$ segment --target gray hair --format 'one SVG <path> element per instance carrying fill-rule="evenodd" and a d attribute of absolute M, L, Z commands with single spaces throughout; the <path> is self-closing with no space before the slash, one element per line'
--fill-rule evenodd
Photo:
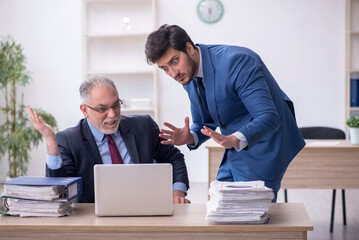
<path fill-rule="evenodd" d="M 88 77 L 87 80 L 83 81 L 79 88 L 80 96 L 83 102 L 83 103 L 87 101 L 90 95 L 90 92 L 93 87 L 100 87 L 109 86 L 113 88 L 116 92 L 118 92 L 114 82 L 109 78 L 103 75 L 92 75 Z"/>

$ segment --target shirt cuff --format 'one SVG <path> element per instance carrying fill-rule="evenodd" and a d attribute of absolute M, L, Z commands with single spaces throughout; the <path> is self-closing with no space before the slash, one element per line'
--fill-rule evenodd
<path fill-rule="evenodd" d="M 177 190 L 181 191 L 185 193 L 185 197 L 187 194 L 187 189 L 185 184 L 181 182 L 175 182 L 173 185 L 173 191 Z"/>
<path fill-rule="evenodd" d="M 50 170 L 55 170 L 61 168 L 62 164 L 62 160 L 60 155 L 55 156 L 51 155 L 48 155 L 47 153 L 46 161 L 47 165 Z"/>
<path fill-rule="evenodd" d="M 195 145 L 189 145 L 188 143 L 188 146 L 193 148 L 198 145 L 199 141 L 197 134 L 195 132 L 191 131 L 191 133 L 193 137 L 195 143 L 193 144 Z"/>
<path fill-rule="evenodd" d="M 248 144 L 246 137 L 240 132 L 236 132 L 231 135 L 235 136 L 235 137 L 240 140 L 239 145 L 240 146 L 234 147 L 236 151 L 240 151 L 249 145 Z"/>

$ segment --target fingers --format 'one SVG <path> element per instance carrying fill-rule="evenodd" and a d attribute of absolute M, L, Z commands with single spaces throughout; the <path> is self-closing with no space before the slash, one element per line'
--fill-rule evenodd
<path fill-rule="evenodd" d="M 164 125 L 171 129 L 172 130 L 178 129 L 176 127 L 169 123 L 165 122 L 164 121 Z"/>
<path fill-rule="evenodd" d="M 31 107 L 27 105 L 26 107 L 28 112 L 29 117 L 32 122 L 34 122 L 35 118 L 34 113 Z"/>
<path fill-rule="evenodd" d="M 39 116 L 38 117 L 39 121 L 41 124 L 45 124 L 45 122 L 43 118 Z"/>
<path fill-rule="evenodd" d="M 160 132 L 159 137 L 162 138 L 167 139 L 171 139 L 172 137 L 173 131 L 165 130 L 166 129 L 161 129 Z"/>
<path fill-rule="evenodd" d="M 185 117 L 185 121 L 184 119 L 185 124 L 185 128 L 189 128 L 189 117 Z"/>
<path fill-rule="evenodd" d="M 224 135 L 221 134 L 217 132 L 206 126 L 203 126 L 203 129 L 200 131 L 203 133 L 202 130 L 206 133 L 205 135 L 209 136 L 213 138 L 215 137 L 216 138 L 223 138 Z"/>
<path fill-rule="evenodd" d="M 184 197 L 174 197 L 173 199 L 173 203 L 176 204 L 189 204 L 192 202 Z"/>
<path fill-rule="evenodd" d="M 174 143 L 170 140 L 166 141 L 161 141 L 161 144 L 167 145 L 171 145 Z"/>
<path fill-rule="evenodd" d="M 217 133 L 216 132 L 212 130 L 213 129 L 206 127 L 208 126 L 203 126 L 203 129 L 201 129 L 201 133 L 207 136 L 213 137 L 213 134 Z"/>
<path fill-rule="evenodd" d="M 167 134 L 170 135 L 174 132 L 173 131 L 162 129 L 159 131 L 163 134 Z"/>
<path fill-rule="evenodd" d="M 172 136 L 171 135 L 159 134 L 159 137 L 164 139 L 168 139 L 166 140 L 171 139 L 172 139 Z"/>
<path fill-rule="evenodd" d="M 32 108 L 28 105 L 26 107 L 29 114 L 33 114 L 33 112 Z"/>
<path fill-rule="evenodd" d="M 201 129 L 201 133 L 207 136 L 211 136 L 208 134 L 210 134 L 207 130 L 203 129 Z"/>
<path fill-rule="evenodd" d="M 29 117 L 32 123 L 36 130 L 37 129 L 38 131 L 39 124 L 43 124 L 45 123 L 43 119 L 40 117 L 38 115 L 31 107 L 27 105 L 26 107 L 28 112 Z"/>
<path fill-rule="evenodd" d="M 203 126 L 204 129 L 211 133 L 212 133 L 216 132 L 210 128 L 206 126 Z"/>

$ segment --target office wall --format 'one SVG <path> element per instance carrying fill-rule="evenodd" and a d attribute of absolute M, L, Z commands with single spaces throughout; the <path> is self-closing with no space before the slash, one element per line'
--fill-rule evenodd
<path fill-rule="evenodd" d="M 211 44 L 216 43 L 233 44 L 249 47 L 260 55 L 282 88 L 294 102 L 299 126 L 324 125 L 344 129 L 345 99 L 345 0 L 315 0 L 221 0 L 225 10 L 223 18 L 217 24 L 206 24 L 201 22 L 196 15 L 196 6 L 199 1 L 187 0 L 157 0 L 158 26 L 165 23 L 179 25 L 187 30 L 194 42 Z M 79 108 L 78 86 L 82 79 L 82 34 L 81 0 L 0 0 L 0 36 L 11 34 L 24 47 L 28 62 L 28 69 L 33 72 L 33 83 L 24 89 L 26 103 L 36 107 L 41 107 L 55 115 L 61 129 L 75 125 L 81 116 Z M 190 116 L 189 102 L 182 86 L 161 72 L 159 78 L 159 124 L 168 121 L 177 126 L 183 126 L 184 116 Z M 202 182 L 207 181 L 207 152 L 203 145 L 199 150 L 189 152 L 185 147 L 179 147 L 185 155 L 191 181 Z M 29 175 L 42 175 L 44 171 L 45 147 L 43 143 L 39 148 L 32 151 L 32 159 L 29 168 Z M 0 161 L 0 181 L 6 174 L 7 168 L 6 158 Z"/>

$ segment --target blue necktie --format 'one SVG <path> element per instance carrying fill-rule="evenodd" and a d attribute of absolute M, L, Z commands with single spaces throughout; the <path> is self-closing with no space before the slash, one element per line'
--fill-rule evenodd
<path fill-rule="evenodd" d="M 205 89 L 203 83 L 203 79 L 200 77 L 194 77 L 194 79 L 197 85 L 199 93 L 200 98 L 207 111 L 208 111 L 207 101 L 206 98 Z"/>

